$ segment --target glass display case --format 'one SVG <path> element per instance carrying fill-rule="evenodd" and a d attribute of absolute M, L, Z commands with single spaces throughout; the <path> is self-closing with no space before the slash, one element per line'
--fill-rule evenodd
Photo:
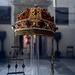
<path fill-rule="evenodd" d="M 10 67 L 11 67 L 9 63 L 8 66 L 8 74 L 21 74 L 26 75 L 24 74 L 29 75 L 39 75 L 44 74 L 46 73 L 47 75 L 47 73 L 46 70 L 47 72 L 48 69 L 46 69 L 47 70 L 43 69 L 43 71 L 41 65 L 42 63 L 44 67 L 45 68 L 47 68 L 47 67 L 44 66 L 44 64 L 45 65 L 43 61 L 40 64 L 39 66 L 39 64 L 40 60 L 39 62 L 39 36 L 44 36 L 52 38 L 52 43 L 51 58 L 52 58 L 51 61 L 51 75 L 54 75 L 54 70 L 53 66 L 54 62 L 53 59 L 54 61 L 53 47 L 53 43 L 54 35 L 57 29 L 58 29 L 54 23 L 54 17 L 49 14 L 48 15 L 47 9 L 43 9 L 37 6 L 35 6 L 31 8 L 27 8 L 19 14 L 17 16 L 17 21 L 16 19 L 15 25 L 12 26 L 12 28 L 14 31 L 16 39 L 15 42 L 16 40 L 15 45 L 17 46 L 13 46 L 10 48 L 20 48 L 17 50 L 18 49 L 14 49 L 15 58 L 11 58 L 8 60 L 13 60 L 13 61 L 15 60 L 16 61 L 15 68 L 15 72 L 9 72 Z M 26 47 L 25 48 L 24 50 L 23 46 L 23 42 L 25 42 Z M 21 61 L 23 62 L 19 64 L 18 66 L 18 61 L 22 60 Z M 25 41 L 23 41 L 23 36 L 27 36 L 25 38 Z M 10 49 L 9 55 L 11 56 L 12 53 Z M 19 65 L 21 65 L 22 63 L 21 69 L 20 67 L 18 68 Z M 34 46 L 36 43 L 36 47 Z M 20 54 L 21 56 L 18 55 Z M 50 70 L 49 73 L 50 75 Z M 19 44 L 18 42 L 19 40 Z M 28 58 L 27 56 L 28 54 Z M 26 59 L 27 58 L 29 59 Z M 24 71 L 21 71 L 22 70 Z"/>

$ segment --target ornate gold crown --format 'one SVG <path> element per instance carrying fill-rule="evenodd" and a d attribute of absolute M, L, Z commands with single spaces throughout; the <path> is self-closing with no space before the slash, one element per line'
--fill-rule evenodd
<path fill-rule="evenodd" d="M 35 7 L 25 9 L 21 14 L 18 14 L 17 18 L 16 25 L 13 25 L 13 29 L 15 30 L 15 35 L 19 35 L 32 34 L 46 35 L 53 36 L 55 32 L 57 29 L 57 28 L 54 23 L 54 17 L 48 14 L 46 9 L 41 9 L 40 7 L 34 6 Z"/>

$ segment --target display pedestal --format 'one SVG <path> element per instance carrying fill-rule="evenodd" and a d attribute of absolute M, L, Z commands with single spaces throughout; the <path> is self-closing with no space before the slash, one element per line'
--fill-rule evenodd
<path fill-rule="evenodd" d="M 60 58 L 60 52 L 58 51 L 55 52 L 55 57 L 58 58 Z"/>
<path fill-rule="evenodd" d="M 0 31 L 0 35 L 1 45 L 0 58 L 1 60 L 5 60 L 6 56 L 4 49 L 3 50 L 4 45 L 4 41 L 6 37 L 6 32 L 4 31 Z"/>
<path fill-rule="evenodd" d="M 61 34 L 62 33 L 58 32 L 57 33 L 56 32 L 54 37 L 56 41 L 57 50 L 56 48 L 55 56 L 56 58 L 60 58 L 60 54 L 59 47 L 59 42 L 61 38 Z"/>

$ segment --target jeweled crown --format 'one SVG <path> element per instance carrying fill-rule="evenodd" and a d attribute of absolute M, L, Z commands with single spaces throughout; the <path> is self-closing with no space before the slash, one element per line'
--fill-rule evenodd
<path fill-rule="evenodd" d="M 28 8 L 23 11 L 20 15 L 18 14 L 17 18 L 16 25 L 13 25 L 13 28 L 16 29 L 20 29 L 33 28 L 40 28 L 47 29 L 55 31 L 57 28 L 54 23 L 54 17 L 49 14 L 48 14 L 46 9 L 42 9 L 39 7 L 36 6 L 32 8 Z"/>
<path fill-rule="evenodd" d="M 35 6 L 31 8 L 27 8 L 22 12 L 20 13 L 22 14 L 18 14 L 16 23 L 17 24 L 13 25 L 13 29 L 16 30 L 18 30 L 25 29 L 23 30 L 28 29 L 32 29 L 30 28 L 35 29 L 40 29 L 49 30 L 55 32 L 57 29 L 56 25 L 54 23 L 54 17 L 49 14 L 48 13 L 46 9 L 43 9 L 37 6 Z"/>

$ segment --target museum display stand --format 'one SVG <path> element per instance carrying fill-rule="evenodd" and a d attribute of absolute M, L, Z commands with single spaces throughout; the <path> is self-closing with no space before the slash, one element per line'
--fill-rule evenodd
<path fill-rule="evenodd" d="M 21 46 L 17 44 L 19 44 L 18 40 L 17 40 L 17 37 L 15 43 L 16 45 L 15 46 L 11 46 L 11 48 L 9 52 L 9 60 L 8 60 L 8 64 L 7 67 L 8 67 L 8 72 L 7 75 L 16 74 L 18 75 L 19 74 L 25 75 L 25 73 L 24 73 L 25 64 L 24 64 L 24 58 L 23 58 L 24 53 L 23 50 L 21 50 Z M 22 71 L 21 70 L 20 71 L 17 71 L 17 69 L 22 67 Z M 18 62 L 21 62 L 21 67 L 19 67 L 19 65 L 18 65 L 19 63 Z M 14 64 L 15 63 L 16 64 L 11 66 L 11 63 L 13 63 Z M 19 53 L 19 49 L 22 51 Z M 13 69 L 11 67 L 15 67 Z M 19 56 L 20 55 L 20 57 Z M 13 69 L 15 69 L 13 70 Z M 15 70 L 15 71 L 14 71 Z"/>
<path fill-rule="evenodd" d="M 46 36 L 52 38 L 52 43 L 51 58 L 51 71 L 50 75 L 54 75 L 54 67 L 53 69 L 54 61 L 54 56 L 53 47 L 54 35 L 57 29 L 57 28 L 54 23 L 54 19 L 53 16 L 49 15 L 46 9 L 43 9 L 37 6 L 33 6 L 35 7 L 25 9 L 21 14 L 18 14 L 17 18 L 16 25 L 13 25 L 12 27 L 14 30 L 16 39 L 18 36 L 30 35 L 31 36 L 30 41 L 31 39 L 30 50 L 30 64 L 31 70 L 28 72 L 31 72 L 30 75 L 39 75 L 39 35 L 42 36 Z M 12 72 L 10 73 L 9 70 L 8 71 L 8 74 L 22 74 L 21 73 L 24 75 L 26 75 L 25 72 L 24 67 L 25 69 L 25 65 L 24 62 L 23 60 L 25 59 L 19 59 L 17 57 L 18 53 L 17 54 L 17 50 L 15 51 L 16 57 L 16 59 L 13 60 L 17 60 L 15 61 L 20 60 L 22 60 L 23 61 L 23 65 L 22 64 L 23 71 L 21 72 L 16 72 L 16 70 L 18 67 L 17 62 L 16 63 L 15 68 L 15 72 Z M 33 37 L 35 34 L 36 36 L 37 47 L 36 48 L 38 49 L 35 49 L 34 51 L 34 42 L 33 42 L 35 39 Z M 9 69 L 10 69 L 10 64 L 8 64 L 8 69 Z M 20 46 L 15 46 L 13 47 L 12 48 L 16 47 L 14 48 L 17 48 Z M 13 53 L 10 51 L 9 54 L 10 55 Z M 22 55 L 25 53 L 23 52 L 20 54 Z M 36 54 L 35 51 L 35 50 L 36 50 Z"/>

